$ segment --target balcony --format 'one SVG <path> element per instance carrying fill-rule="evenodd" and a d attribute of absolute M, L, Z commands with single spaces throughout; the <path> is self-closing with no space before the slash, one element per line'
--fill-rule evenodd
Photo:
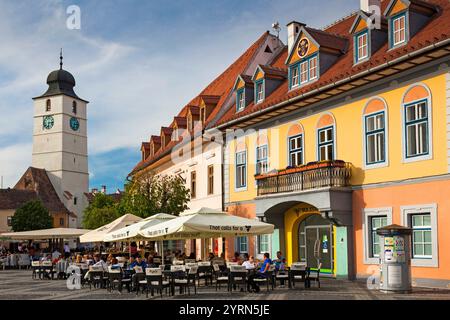
<path fill-rule="evenodd" d="M 315 189 L 327 187 L 345 187 L 350 185 L 351 169 L 351 165 L 341 160 L 327 161 L 310 163 L 299 167 L 288 168 L 283 170 L 276 170 L 264 175 L 256 175 L 255 178 L 257 182 L 257 195 L 261 196 L 270 194 L 283 193 Z"/>

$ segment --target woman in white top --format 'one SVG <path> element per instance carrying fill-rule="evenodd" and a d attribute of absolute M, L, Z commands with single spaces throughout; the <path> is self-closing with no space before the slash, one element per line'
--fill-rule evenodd
<path fill-rule="evenodd" d="M 248 260 L 246 259 L 242 264 L 243 267 L 244 265 L 246 269 L 249 270 L 255 269 L 255 264 L 253 256 L 251 256 Z"/>

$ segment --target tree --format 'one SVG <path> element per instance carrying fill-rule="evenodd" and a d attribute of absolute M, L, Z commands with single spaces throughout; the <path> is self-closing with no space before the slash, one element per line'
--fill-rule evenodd
<path fill-rule="evenodd" d="M 106 195 L 102 193 L 96 193 L 92 201 L 86 209 L 85 208 L 83 219 L 83 228 L 88 229 L 96 229 L 113 221 L 121 215 L 118 210 L 116 204 L 114 200 L 111 196 Z"/>
<path fill-rule="evenodd" d="M 43 204 L 40 200 L 33 200 L 24 204 L 24 205 L 17 209 L 14 215 L 11 220 L 11 225 L 14 232 L 27 231 L 44 229 L 53 228 L 53 219 L 48 210 Z"/>
<path fill-rule="evenodd" d="M 122 214 L 131 213 L 144 218 L 148 217 L 157 213 L 167 213 L 177 215 L 188 208 L 187 204 L 190 199 L 190 192 L 185 186 L 185 181 L 179 176 L 165 176 L 163 177 L 155 176 L 150 173 L 135 175 L 126 185 L 125 190 L 125 194 L 122 198 L 119 206 L 119 210 Z"/>

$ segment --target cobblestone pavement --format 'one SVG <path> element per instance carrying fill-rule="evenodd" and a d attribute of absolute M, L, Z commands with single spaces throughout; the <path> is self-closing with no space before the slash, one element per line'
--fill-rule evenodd
<path fill-rule="evenodd" d="M 221 290 L 216 292 L 215 287 L 204 287 L 203 281 L 195 296 L 192 291 L 190 297 L 186 294 L 180 295 L 178 291 L 174 297 L 163 295 L 163 300 L 178 299 L 186 299 L 199 300 L 203 299 L 236 300 L 325 300 L 329 299 L 338 300 L 396 300 L 415 299 L 450 300 L 450 290 L 444 290 L 424 288 L 414 288 L 412 294 L 383 294 L 378 291 L 367 289 L 365 282 L 340 280 L 325 278 L 321 280 L 321 289 L 317 288 L 313 283 L 311 289 L 304 289 L 301 283 L 296 289 L 278 288 L 267 293 L 263 286 L 260 294 L 238 292 L 228 293 L 223 285 Z M 129 293 L 124 290 L 122 294 L 116 292 L 110 293 L 104 289 L 95 289 L 83 288 L 79 290 L 68 290 L 64 280 L 32 280 L 30 270 L 0 270 L 0 300 L 10 299 L 31 300 L 76 300 L 80 299 L 97 300 L 111 299 L 126 300 L 138 300 L 147 299 L 144 293 L 136 297 L 136 293 Z M 161 300 L 160 296 L 150 297 L 149 299 Z"/>

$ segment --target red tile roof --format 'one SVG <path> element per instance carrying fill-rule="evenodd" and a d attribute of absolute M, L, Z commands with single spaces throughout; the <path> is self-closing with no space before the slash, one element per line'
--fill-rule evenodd
<path fill-rule="evenodd" d="M 215 107 L 206 120 L 204 126 L 206 127 L 217 115 L 223 104 L 232 92 L 237 76 L 243 73 L 254 56 L 270 35 L 269 31 L 265 32 L 234 62 L 222 73 L 184 107 L 175 118 L 186 117 L 188 108 L 192 106 L 196 106 L 200 105 L 200 100 L 202 96 L 219 96 L 220 98 Z M 151 158 L 140 162 L 136 165 L 131 174 L 143 169 L 153 162 L 166 154 L 179 142 L 171 141 L 166 147 L 162 148 Z"/>
<path fill-rule="evenodd" d="M 265 101 L 256 105 L 252 103 L 243 110 L 237 113 L 234 105 L 216 122 L 216 125 L 224 125 L 231 121 L 238 120 L 243 117 L 268 108 L 275 105 L 318 89 L 327 85 L 331 85 L 339 81 L 358 74 L 365 70 L 369 70 L 420 49 L 442 41 L 448 39 L 450 35 L 450 1 L 446 0 L 433 0 L 427 2 L 437 5 L 440 9 L 422 29 L 408 41 L 406 45 L 395 49 L 389 50 L 387 41 L 379 50 L 373 53 L 369 61 L 356 65 L 353 62 L 353 41 L 349 31 L 357 14 L 355 13 L 326 28 L 324 31 L 342 38 L 349 38 L 349 44 L 348 51 L 339 58 L 325 73 L 321 74 L 319 80 L 315 82 L 290 91 L 288 91 L 288 80 L 284 81 Z M 382 13 L 386 8 L 390 1 L 382 0 Z M 272 65 L 279 66 L 282 60 L 279 58 Z M 287 55 L 287 49 L 285 49 L 283 55 Z M 327 41 L 324 36 L 321 41 Z M 320 32 L 315 32 L 316 37 Z"/>
<path fill-rule="evenodd" d="M 16 210 L 27 202 L 34 200 L 41 200 L 44 206 L 48 209 L 51 214 L 60 213 L 73 214 L 68 210 L 60 199 L 53 186 L 47 174 L 46 170 L 29 167 L 14 187 L 13 189 L 0 189 L 0 209 L 11 209 Z"/>

